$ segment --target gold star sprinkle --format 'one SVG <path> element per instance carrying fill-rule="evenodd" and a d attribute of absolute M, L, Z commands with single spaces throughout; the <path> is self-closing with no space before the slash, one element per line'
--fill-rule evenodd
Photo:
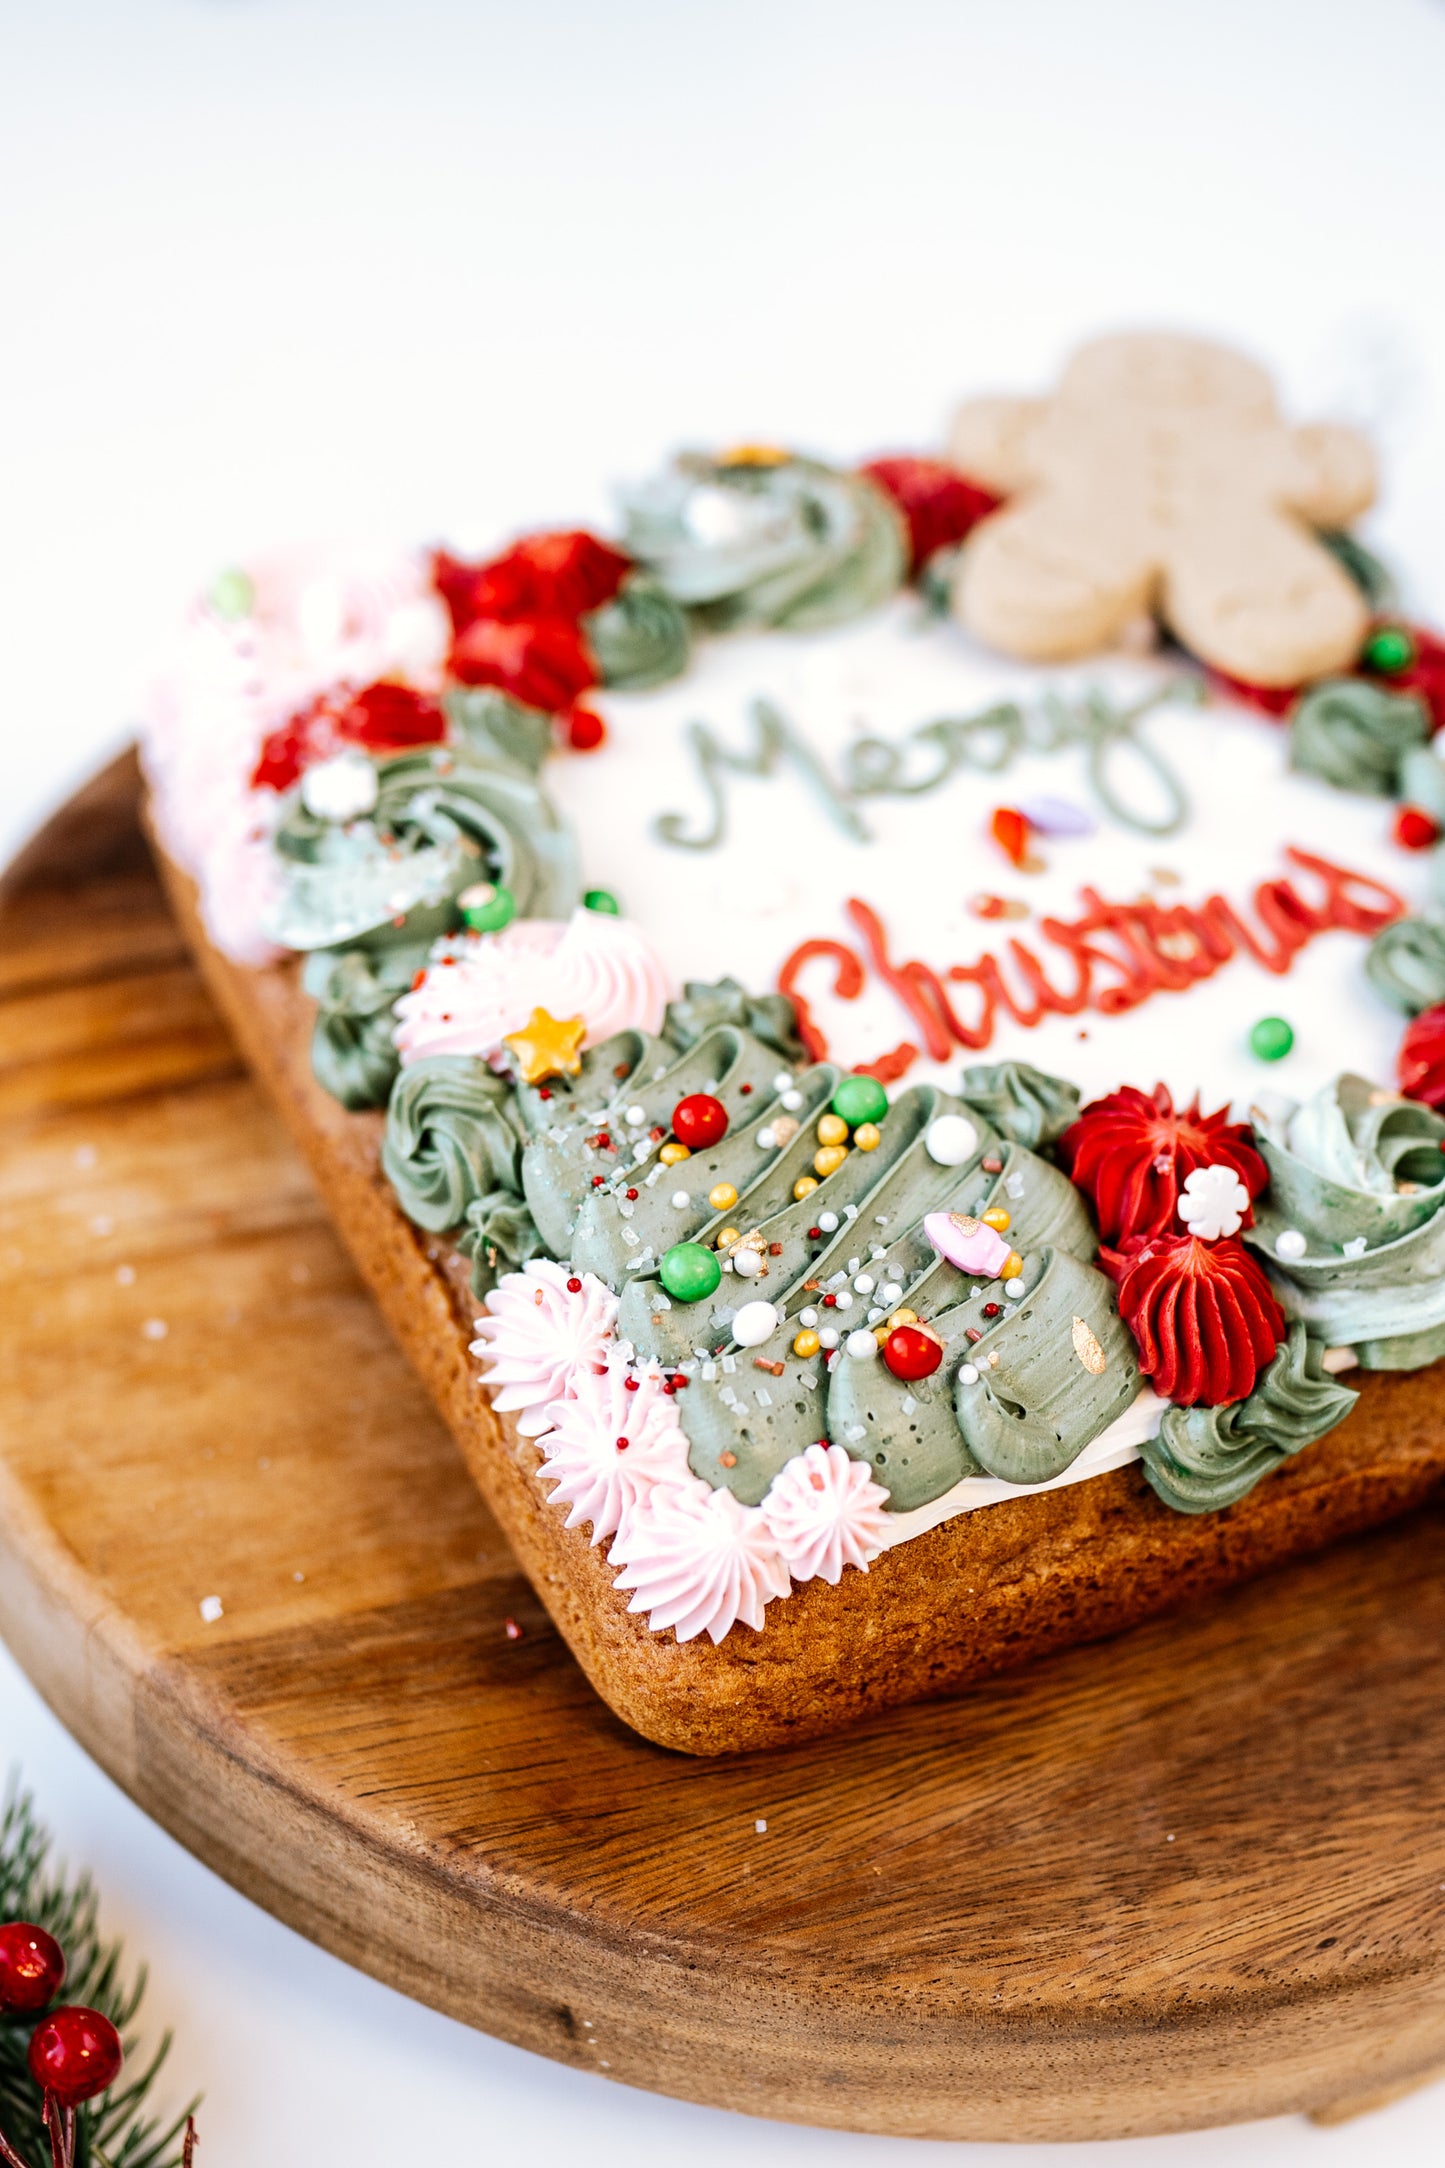
<path fill-rule="evenodd" d="M 554 1019 L 543 1007 L 534 1008 L 525 1028 L 503 1037 L 502 1044 L 511 1051 L 523 1083 L 534 1085 L 558 1075 L 578 1075 L 581 1066 L 580 1049 L 587 1029 L 585 1019 L 579 1016 L 563 1020 Z"/>
<path fill-rule="evenodd" d="M 1085 1369 L 1094 1375 L 1101 1375 L 1107 1367 L 1107 1356 L 1099 1341 L 1088 1323 L 1080 1317 L 1074 1316 L 1072 1322 L 1072 1344 L 1076 1355 Z"/>

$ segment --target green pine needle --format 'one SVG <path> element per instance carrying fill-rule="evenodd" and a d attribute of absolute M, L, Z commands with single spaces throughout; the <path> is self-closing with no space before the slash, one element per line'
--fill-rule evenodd
<path fill-rule="evenodd" d="M 112 2021 L 122 2038 L 127 2063 L 113 2091 L 77 2110 L 76 2168 L 179 2168 L 187 2111 L 168 2124 L 147 2110 L 152 2091 L 171 2044 L 168 2033 L 143 2064 L 138 2059 L 140 2043 L 133 2029 L 147 1983 L 143 1967 L 127 1979 L 119 1943 L 103 1942 L 98 1931 L 96 1894 L 87 1874 L 73 1880 L 50 1865 L 50 1837 L 35 1818 L 32 1801 L 12 1776 L 0 1805 L 0 1922 L 21 1919 L 43 1927 L 58 1941 L 68 1960 L 63 2000 L 98 2010 Z M 29 2075 L 25 2057 L 36 2020 L 0 2013 L 0 2127 L 21 2156 L 35 2168 L 50 2168 L 50 2151 L 41 2120 L 41 2095 Z"/>

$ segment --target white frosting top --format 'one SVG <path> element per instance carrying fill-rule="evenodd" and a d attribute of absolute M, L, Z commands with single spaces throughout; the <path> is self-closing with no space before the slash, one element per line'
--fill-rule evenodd
<path fill-rule="evenodd" d="M 587 1023 L 586 1045 L 629 1027 L 656 1033 L 673 987 L 649 934 L 629 920 L 579 907 L 568 921 L 516 920 L 500 933 L 447 938 L 438 945 L 423 981 L 397 1003 L 397 1042 L 404 1065 L 434 1055 L 485 1056 L 494 1052 L 504 1037 L 524 1027 L 537 1006 L 561 1020 L 581 1015 Z"/>

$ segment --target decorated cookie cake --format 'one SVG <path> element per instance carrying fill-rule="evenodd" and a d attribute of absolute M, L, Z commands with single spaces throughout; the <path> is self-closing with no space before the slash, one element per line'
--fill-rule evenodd
<path fill-rule="evenodd" d="M 388 558 L 295 552 L 224 572 L 192 609 L 144 738 L 153 832 L 179 908 L 238 1035 L 305 1148 L 342 1231 L 562 1633 L 611 1707 L 655 1741 L 707 1753 L 801 1738 L 1142 1618 L 1411 1506 L 1445 1474 L 1434 1364 L 1445 1348 L 1445 920 L 1436 916 L 1445 792 L 1445 647 L 1400 612 L 1386 571 L 1351 531 L 1375 489 L 1370 448 L 1347 428 L 1287 421 L 1253 362 L 1189 338 L 1133 334 L 1090 344 L 1041 397 L 970 400 L 942 448 L 845 467 L 767 444 L 682 455 L 621 496 L 613 532 L 534 532 L 478 558 L 434 546 Z"/>

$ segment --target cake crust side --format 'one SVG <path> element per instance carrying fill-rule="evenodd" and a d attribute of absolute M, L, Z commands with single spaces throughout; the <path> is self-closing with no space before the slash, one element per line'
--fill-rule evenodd
<path fill-rule="evenodd" d="M 226 959 L 205 936 L 193 881 L 155 848 L 171 903 L 217 1003 L 311 1168 L 338 1230 L 407 1358 L 421 1377 L 540 1598 L 600 1697 L 630 1727 L 658 1745 L 701 1756 L 768 1749 L 837 1731 L 891 1706 L 945 1694 L 1073 1643 L 1106 1637 L 1412 1509 L 1445 1478 L 1439 1371 L 1367 1374 L 1348 1420 L 1229 1509 L 1199 1517 L 1176 1514 L 1153 1495 L 1138 1464 L 1050 1493 L 1024 1496 L 944 1522 L 832 1585 L 814 1578 L 769 1608 L 764 1632 L 735 1628 L 721 1644 L 654 1633 L 613 1585 L 606 1552 L 552 1509 L 536 1476 L 542 1454 L 491 1408 L 469 1349 L 477 1307 L 462 1258 L 404 1218 L 378 1165 L 381 1115 L 347 1112 L 315 1082 L 309 1057 L 314 1006 L 301 989 L 297 961 L 256 969 Z"/>

